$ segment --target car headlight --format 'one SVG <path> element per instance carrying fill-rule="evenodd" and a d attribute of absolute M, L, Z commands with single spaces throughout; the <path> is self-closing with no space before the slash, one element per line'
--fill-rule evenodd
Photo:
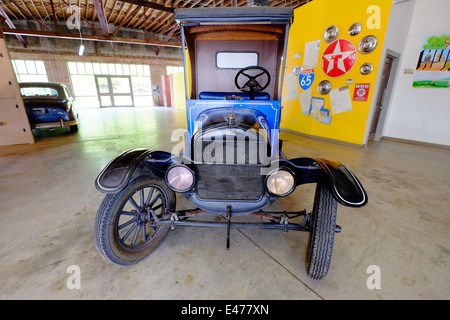
<path fill-rule="evenodd" d="M 177 192 L 184 192 L 189 190 L 193 187 L 194 183 L 194 173 L 187 167 L 183 165 L 173 165 L 166 173 L 166 181 L 169 187 L 173 190 Z"/>
<path fill-rule="evenodd" d="M 291 191 L 292 192 L 295 186 L 295 180 L 294 175 L 290 172 L 284 169 L 280 169 L 272 172 L 267 176 L 266 181 L 266 187 L 269 192 L 275 195 L 282 196 L 288 195 Z"/>

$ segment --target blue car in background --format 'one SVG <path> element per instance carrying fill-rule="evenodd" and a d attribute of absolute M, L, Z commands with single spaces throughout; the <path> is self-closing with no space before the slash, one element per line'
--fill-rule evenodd
<path fill-rule="evenodd" d="M 62 128 L 69 127 L 71 132 L 78 132 L 79 119 L 75 104 L 75 100 L 70 94 L 67 88 L 64 84 L 60 83 L 34 82 L 24 82 L 19 84 L 21 93 L 27 113 L 28 118 L 32 129 L 57 128 Z"/>

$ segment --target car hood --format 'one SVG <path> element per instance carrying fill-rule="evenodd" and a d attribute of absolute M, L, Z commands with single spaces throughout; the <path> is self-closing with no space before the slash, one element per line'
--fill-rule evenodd
<path fill-rule="evenodd" d="M 257 131 L 262 130 L 269 130 L 268 122 L 266 116 L 261 112 L 257 110 L 246 108 L 223 107 L 224 108 L 217 108 L 206 110 L 198 115 L 195 128 L 194 133 L 200 130 L 204 130 L 210 127 L 229 123 L 229 115 L 234 115 L 233 126 L 241 126 L 247 128 L 251 128 Z"/>

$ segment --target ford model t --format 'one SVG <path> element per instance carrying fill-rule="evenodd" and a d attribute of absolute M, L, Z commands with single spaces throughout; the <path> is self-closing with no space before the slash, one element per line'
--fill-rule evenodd
<path fill-rule="evenodd" d="M 288 159 L 282 153 L 279 137 L 282 85 L 289 28 L 293 18 L 293 8 L 275 7 L 175 9 L 175 18 L 181 29 L 185 70 L 187 130 L 184 136 L 184 147 L 180 153 L 141 149 L 128 150 L 114 159 L 105 167 L 96 180 L 97 190 L 107 193 L 99 209 L 95 224 L 95 243 L 102 256 L 115 264 L 129 265 L 144 259 L 160 244 L 169 230 L 179 226 L 226 227 L 228 249 L 231 228 L 252 228 L 307 231 L 310 235 L 306 260 L 307 273 L 314 279 L 323 279 L 329 268 L 335 232 L 341 230 L 336 224 L 337 204 L 359 208 L 367 203 L 367 196 L 359 181 L 347 167 L 336 161 L 303 157 Z M 298 186 L 310 183 L 317 184 L 312 212 L 301 211 L 287 212 L 268 212 L 263 210 L 279 198 L 290 196 Z M 177 210 L 176 194 L 181 194 L 193 204 L 193 210 Z M 254 222 L 232 222 L 238 216 L 250 216 L 256 218 Z M 217 215 L 218 219 L 199 219 L 207 215 Z"/>

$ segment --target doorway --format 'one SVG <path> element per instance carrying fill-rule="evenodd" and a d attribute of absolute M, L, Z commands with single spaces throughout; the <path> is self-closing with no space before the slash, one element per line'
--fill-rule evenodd
<path fill-rule="evenodd" d="M 99 101 L 100 107 L 134 107 L 134 102 L 131 78 L 130 76 L 102 75 L 95 75 L 95 81 L 98 94 Z"/>
<path fill-rule="evenodd" d="M 391 95 L 393 88 L 394 80 L 398 65 L 400 55 L 398 53 L 388 50 L 386 56 L 382 69 L 383 68 L 381 76 L 379 80 L 380 84 L 376 98 L 375 111 L 374 109 L 371 126 L 369 133 L 368 141 L 379 141 L 381 138 L 388 107 Z"/>

